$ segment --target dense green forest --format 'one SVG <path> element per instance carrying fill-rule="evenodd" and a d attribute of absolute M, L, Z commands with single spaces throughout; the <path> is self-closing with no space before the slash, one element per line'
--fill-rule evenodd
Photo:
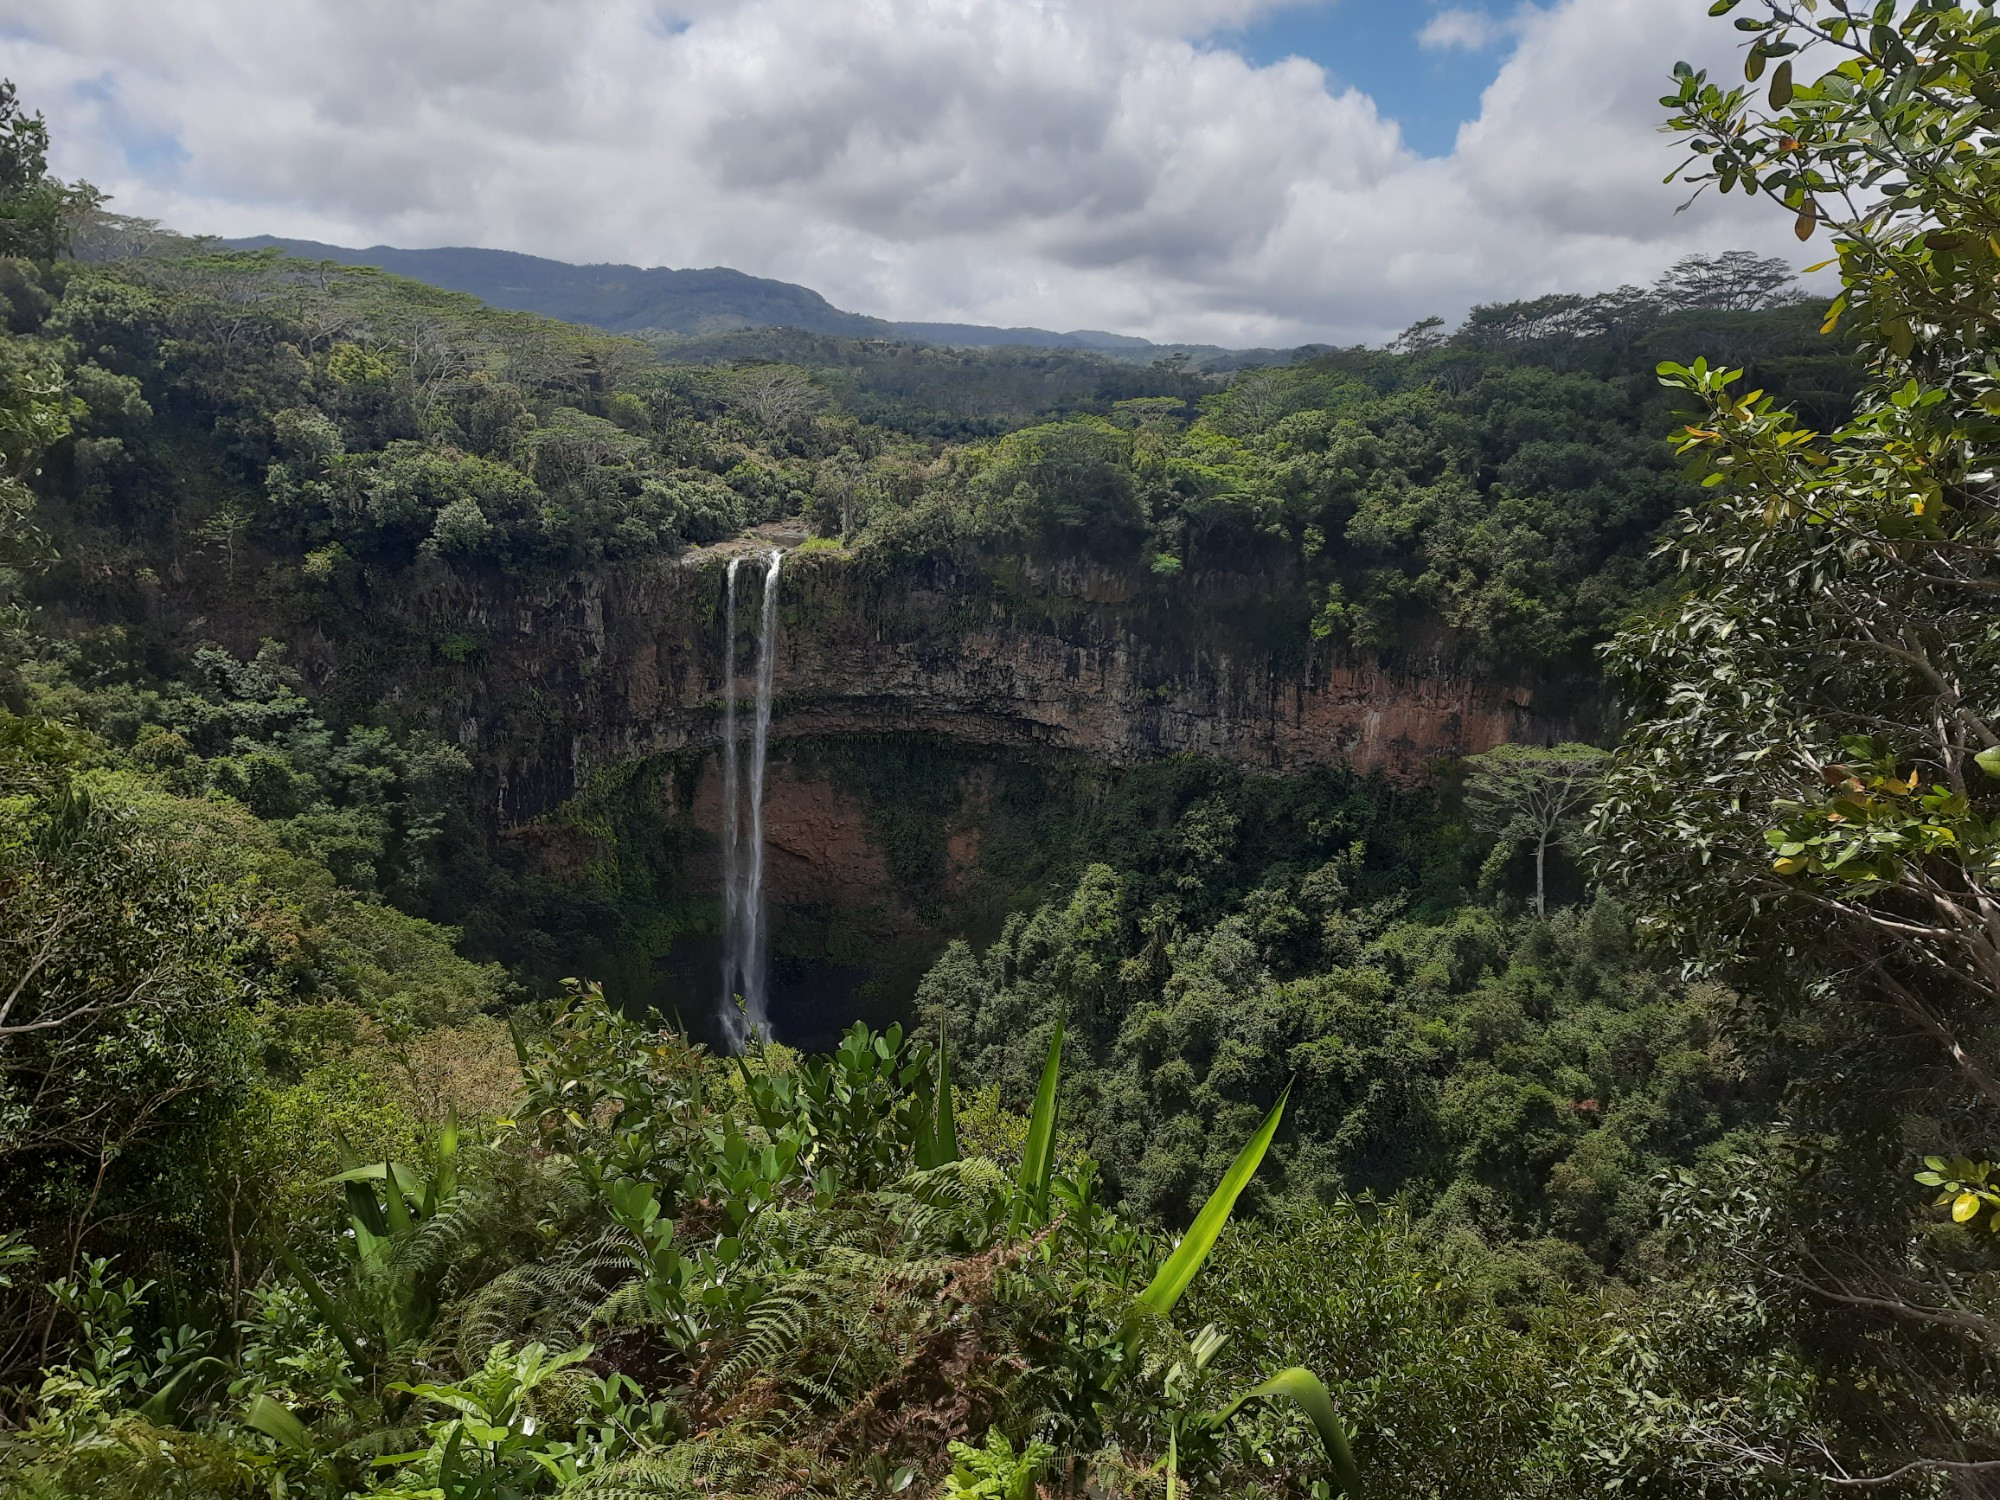
<path fill-rule="evenodd" d="M 1858 19 L 1836 4 L 1744 6 L 1745 86 L 1679 68 L 1663 103 L 1697 185 L 1763 196 L 1841 269 L 1830 310 L 1755 255 L 1686 260 L 1655 287 L 1545 298 L 1417 325 L 1386 349 L 1309 349 L 1248 369 L 750 330 L 685 341 L 619 339 L 354 267 L 217 248 L 106 214 L 94 189 L 50 177 L 41 119 L 0 91 L 0 1491 L 30 1496 L 1053 1495 L 1978 1496 L 2000 1477 L 2000 1168 L 2000 733 L 2000 480 L 2000 17 L 1932 0 Z M 488 666 L 467 597 L 514 599 L 745 537 L 786 537 L 892 592 L 939 570 L 1029 602 L 1052 572 L 1100 575 L 1262 651 L 1570 686 L 1615 706 L 1617 743 L 1502 746 L 1401 783 L 1342 767 L 1257 769 L 1183 756 L 1127 767 L 1027 755 L 986 765 L 976 912 L 945 880 L 965 753 L 885 736 L 804 745 L 867 812 L 888 876 L 950 941 L 900 1019 L 811 1056 L 764 1037 L 733 1057 L 606 991 L 648 923 L 718 920 L 623 766 L 513 827 L 478 751 L 448 737 L 399 671 Z M 609 854 L 563 862 L 534 854 L 582 828 Z M 386 603 L 438 600 L 420 639 Z"/>

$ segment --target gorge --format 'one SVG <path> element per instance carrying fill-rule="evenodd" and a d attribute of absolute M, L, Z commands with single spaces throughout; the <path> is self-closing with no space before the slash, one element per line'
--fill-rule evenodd
<path fill-rule="evenodd" d="M 767 951 L 778 944 L 781 1034 L 825 1039 L 855 1014 L 886 1022 L 902 1014 L 917 979 L 951 934 L 998 929 L 993 859 L 996 777 L 1095 781 L 1169 757 L 1211 760 L 1266 776 L 1343 769 L 1419 789 L 1441 762 L 1507 742 L 1553 743 L 1585 734 L 1601 709 L 1589 678 L 1527 680 L 1479 668 L 1441 636 L 1367 658 L 1286 628 L 1284 575 L 1215 573 L 1177 584 L 1088 557 L 1056 557 L 1019 570 L 974 559 L 923 559 L 886 567 L 777 526 L 668 559 L 612 565 L 542 583 L 427 568 L 374 588 L 362 631 L 290 630 L 286 666 L 315 698 L 367 697 L 468 755 L 497 836 L 529 869 L 563 881 L 634 856 L 633 839 L 654 841 L 648 889 L 619 898 L 639 924 L 601 972 L 618 997 L 683 1016 L 705 1034 L 712 972 L 756 1025 L 769 1023 Z M 928 793 L 919 850 L 840 746 L 894 743 Z M 198 628 L 248 658 L 270 620 L 213 599 Z"/>
<path fill-rule="evenodd" d="M 1778 242 L 1833 238 L 1843 291 L 1830 308 L 1756 251 L 1687 254 L 1650 285 L 1549 294 L 1421 321 L 1381 347 L 1227 351 L 906 345 L 876 326 L 705 327 L 720 297 L 812 309 L 801 288 L 477 257 L 623 327 L 679 305 L 677 328 L 618 338 L 366 269 L 178 236 L 47 172 L 48 129 L 0 79 L 0 1493 L 50 1500 L 1056 1500 L 1888 1496 L 1972 1500 L 2000 1476 L 2000 634 L 1997 15 L 1940 0 L 1875 10 L 1724 0 L 1751 89 L 1682 63 L 1663 102 L 1693 183 L 1783 200 Z M 1524 6 L 1510 46 L 1605 6 Z"/>

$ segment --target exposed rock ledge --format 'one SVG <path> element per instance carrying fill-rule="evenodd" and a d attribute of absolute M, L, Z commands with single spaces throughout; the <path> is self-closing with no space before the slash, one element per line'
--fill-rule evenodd
<path fill-rule="evenodd" d="M 787 557 L 783 571 L 774 738 L 919 731 L 1006 750 L 1078 752 L 1116 764 L 1185 751 L 1278 770 L 1344 762 L 1406 780 L 1421 777 L 1439 756 L 1478 752 L 1502 741 L 1573 736 L 1569 716 L 1538 709 L 1533 688 L 1450 670 L 1390 669 L 1295 645 L 1259 652 L 1240 623 L 1258 604 L 1253 580 L 1207 580 L 1180 595 L 1157 583 L 1077 564 L 1002 586 L 933 564 L 890 578 L 826 552 Z M 640 758 L 718 743 L 722 689 L 724 549 L 690 557 L 603 568 L 532 593 L 443 579 L 388 606 L 428 634 L 450 621 L 482 642 L 478 657 L 457 667 L 444 663 L 390 687 L 478 760 L 504 823 L 521 822 L 559 803 L 604 769 Z M 761 567 L 739 574 L 739 697 L 748 700 Z"/>

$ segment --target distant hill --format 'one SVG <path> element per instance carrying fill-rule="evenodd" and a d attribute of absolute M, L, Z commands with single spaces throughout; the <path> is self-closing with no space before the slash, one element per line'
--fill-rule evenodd
<path fill-rule="evenodd" d="M 1163 347 L 1143 338 L 1090 330 L 1059 333 L 1032 327 L 1005 328 L 955 323 L 902 322 L 891 325 L 902 338 L 952 347 L 982 347 L 1017 346 L 1085 349 L 1103 352 L 1142 353 Z"/>
<path fill-rule="evenodd" d="M 1087 350 L 1128 358 L 1170 351 L 1145 339 L 1092 330 L 1068 332 L 949 323 L 898 323 L 839 310 L 812 289 L 724 268 L 694 269 L 643 268 L 619 264 L 577 265 L 509 251 L 459 247 L 408 250 L 379 245 L 360 250 L 311 241 L 259 236 L 223 242 L 235 249 L 277 248 L 293 256 L 375 268 L 446 289 L 473 294 L 492 305 L 534 312 L 619 333 L 657 332 L 701 336 L 748 328 L 789 328 L 816 334 L 911 341 L 950 347 L 1019 346 Z"/>
<path fill-rule="evenodd" d="M 838 310 L 811 289 L 726 269 L 645 269 L 628 265 L 578 265 L 507 251 L 460 247 L 408 250 L 378 245 L 359 250 L 311 241 L 260 236 L 224 242 L 238 249 L 277 248 L 295 256 L 372 267 L 449 290 L 470 293 L 495 306 L 535 312 L 620 333 L 649 331 L 697 334 L 752 327 L 794 327 L 810 332 L 858 337 L 895 337 L 895 328 L 888 322 Z"/>

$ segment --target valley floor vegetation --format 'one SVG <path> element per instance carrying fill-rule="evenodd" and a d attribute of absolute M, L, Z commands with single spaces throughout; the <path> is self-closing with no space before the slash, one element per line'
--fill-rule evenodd
<path fill-rule="evenodd" d="M 1658 287 L 1476 310 L 1465 325 L 1234 372 L 770 335 L 648 345 L 493 309 L 391 277 L 181 241 L 48 174 L 42 122 L 0 89 L 0 1377 L 0 1492 L 37 1497 L 947 1496 L 1976 1497 L 2000 1486 L 2000 472 L 2000 16 L 1945 1 L 1720 0 L 1747 47 L 1741 85 L 1680 67 L 1665 101 L 1692 188 L 1762 196 L 1841 270 L 1830 310 L 1753 255 L 1684 263 Z M 879 575 L 943 565 L 1004 592 L 1056 562 L 1113 570 L 1163 607 L 1211 608 L 1204 579 L 1253 576 L 1262 604 L 1230 625 L 1274 652 L 1319 649 L 1563 680 L 1608 672 L 1628 716 L 1617 747 L 1514 746 L 1447 767 L 1421 790 L 1340 772 L 1268 777 L 1187 759 L 1101 775 L 1070 803 L 1029 796 L 997 822 L 986 870 L 1011 911 L 986 940 L 946 947 L 902 1026 L 856 1026 L 824 1057 L 761 1041 L 732 1058 L 610 1003 L 589 976 L 634 914 L 598 872 L 538 868 L 492 819 L 475 758 L 433 734 L 396 673 L 410 661 L 478 661 L 482 642 L 448 606 L 465 579 L 556 579 L 674 554 L 780 520 Z M 934 841 L 915 752 L 853 773 L 892 833 L 892 876 L 922 882 Z M 376 603 L 411 592 L 440 600 L 432 638 L 397 636 Z M 280 641 L 329 643 L 330 674 L 301 673 Z"/>

